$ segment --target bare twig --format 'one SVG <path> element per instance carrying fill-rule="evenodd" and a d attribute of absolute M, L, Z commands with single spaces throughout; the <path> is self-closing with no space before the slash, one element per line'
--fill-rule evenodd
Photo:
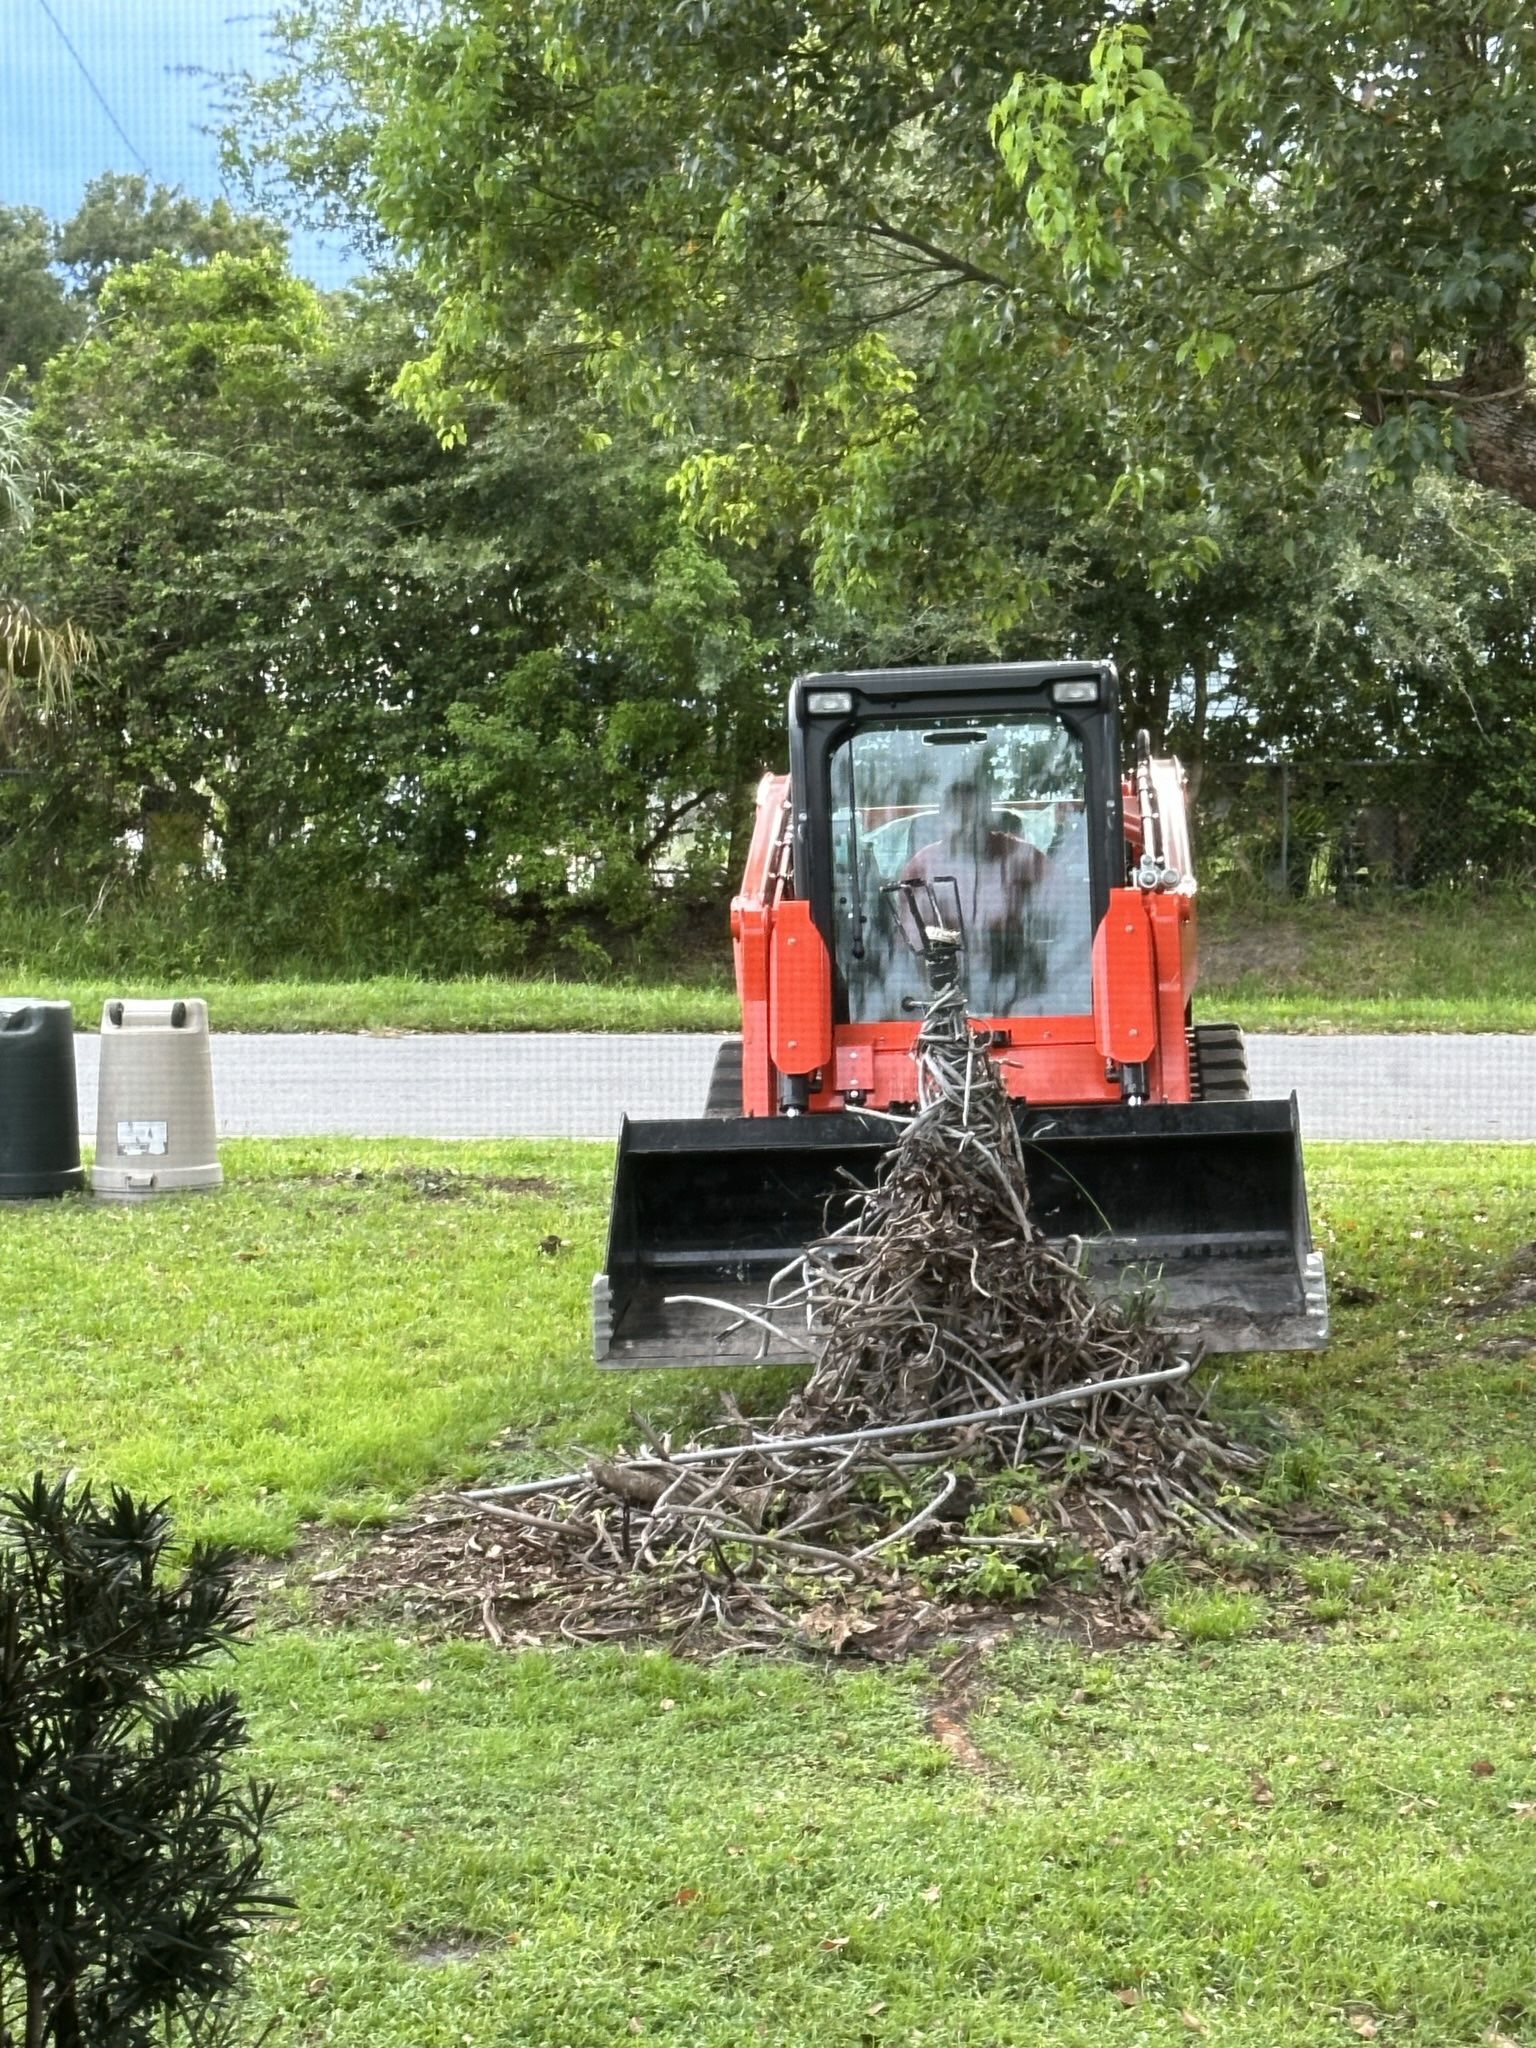
<path fill-rule="evenodd" d="M 756 1650 L 793 1638 L 806 1606 L 865 1587 L 888 1595 L 914 1567 L 891 1561 L 897 1547 L 918 1556 L 928 1585 L 969 1584 L 982 1551 L 1004 1558 L 1090 1552 L 1121 1580 L 1197 1526 L 1244 1534 L 1239 1482 L 1260 1460 L 1214 1424 L 1192 1379 L 1197 1364 L 1138 1302 L 1096 1299 L 1079 1272 L 1079 1246 L 1067 1257 L 1047 1244 L 1031 1218 L 1024 1148 L 998 1068 L 973 1038 L 959 989 L 936 995 L 917 1041 L 919 1113 L 903 1122 L 874 1188 L 859 1194 L 851 1217 L 771 1277 L 760 1307 L 706 1303 L 777 1336 L 786 1315 L 804 1316 L 818 1360 L 805 1384 L 774 1418 L 747 1418 L 727 1397 L 718 1423 L 681 1448 L 637 1415 L 638 1449 L 591 1457 L 581 1470 L 460 1495 L 502 1531 L 502 1582 L 483 1610 L 488 1633 L 507 1635 L 497 1610 L 513 1603 L 553 1612 L 560 1636 L 604 1643 L 644 1634 Z M 990 1502 L 1028 1504 L 1030 1528 L 994 1536 L 971 1533 L 966 1518 L 980 1490 Z M 926 1500 L 912 1510 L 912 1480 L 936 1464 L 944 1469 Z"/>

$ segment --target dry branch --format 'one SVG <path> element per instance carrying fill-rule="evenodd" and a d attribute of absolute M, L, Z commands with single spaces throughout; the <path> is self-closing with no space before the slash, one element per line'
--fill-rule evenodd
<path fill-rule="evenodd" d="M 1198 1528 L 1244 1534 L 1243 1486 L 1260 1456 L 1225 1435 L 1191 1382 L 1195 1363 L 1139 1301 L 1096 1298 L 1071 1257 L 1049 1246 L 1031 1220 L 1025 1156 L 1001 1076 L 972 1034 L 959 988 L 936 994 L 917 1042 L 920 1103 L 850 1220 L 777 1275 L 750 1321 L 804 1321 L 819 1359 L 805 1385 L 774 1418 L 746 1419 L 730 1404 L 711 1441 L 677 1448 L 637 1416 L 640 1450 L 590 1458 L 582 1471 L 460 1497 L 498 1530 L 502 1580 L 485 1609 L 485 1625 L 501 1638 L 518 1615 L 557 1614 L 560 1635 L 579 1642 L 648 1637 L 765 1649 L 917 1576 L 936 1600 L 971 1583 L 988 1556 L 1012 1568 L 1086 1555 L 1121 1577 Z"/>

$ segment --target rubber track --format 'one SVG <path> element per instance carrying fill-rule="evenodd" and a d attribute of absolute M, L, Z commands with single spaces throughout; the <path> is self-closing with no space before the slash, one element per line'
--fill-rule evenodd
<path fill-rule="evenodd" d="M 1194 1099 L 1208 1101 L 1238 1101 L 1251 1099 L 1251 1089 L 1243 1033 L 1239 1027 L 1229 1024 L 1207 1024 L 1194 1027 L 1189 1034 Z"/>
<path fill-rule="evenodd" d="M 741 1038 L 727 1038 L 718 1051 L 711 1076 L 704 1111 L 705 1118 L 735 1117 L 742 1114 L 742 1082 L 743 1052 Z"/>

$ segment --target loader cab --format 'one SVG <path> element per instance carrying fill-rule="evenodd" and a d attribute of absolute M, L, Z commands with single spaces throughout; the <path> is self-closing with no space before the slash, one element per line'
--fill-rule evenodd
<path fill-rule="evenodd" d="M 842 1025 L 896 1021 L 924 996 L 920 920 L 928 903 L 962 927 L 964 970 L 971 1013 L 980 1017 L 1073 1017 L 1092 1011 L 1092 936 L 1124 871 L 1115 675 L 1102 663 L 1012 663 L 804 676 L 796 684 L 789 709 L 795 892 L 806 900 L 832 960 L 834 1020 Z"/>

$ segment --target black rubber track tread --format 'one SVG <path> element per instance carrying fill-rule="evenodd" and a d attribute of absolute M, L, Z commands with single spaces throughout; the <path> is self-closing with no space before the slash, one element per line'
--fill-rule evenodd
<path fill-rule="evenodd" d="M 1197 1025 L 1189 1034 L 1192 1059 L 1192 1080 L 1195 1099 L 1207 1101 L 1239 1101 L 1251 1099 L 1251 1087 L 1243 1035 L 1240 1027 L 1228 1024 Z"/>
<path fill-rule="evenodd" d="M 710 1079 L 704 1112 L 706 1118 L 736 1117 L 742 1115 L 742 1083 L 743 1053 L 742 1042 L 739 1037 L 726 1039 L 718 1051 Z"/>

